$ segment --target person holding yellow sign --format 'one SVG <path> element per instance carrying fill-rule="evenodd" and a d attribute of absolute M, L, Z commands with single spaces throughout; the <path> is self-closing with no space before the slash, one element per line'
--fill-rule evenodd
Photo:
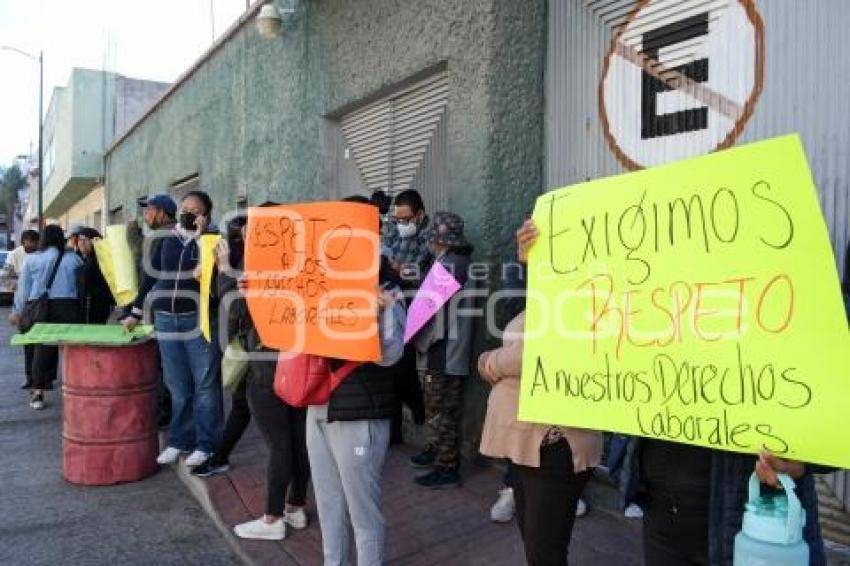
<path fill-rule="evenodd" d="M 486 456 L 510 459 L 517 520 L 522 537 L 527 561 L 532 566 L 567 563 L 568 549 L 582 491 L 599 463 L 602 450 L 602 434 L 593 430 L 519 422 L 517 418 L 525 320 L 523 310 L 504 328 L 503 347 L 482 353 L 478 361 L 479 376 L 492 385 L 479 451 Z M 530 219 L 517 232 L 518 261 L 524 265 L 527 261 L 528 251 L 539 235 Z"/>
<path fill-rule="evenodd" d="M 777 473 L 786 473 L 796 481 L 797 494 L 807 515 L 803 535 L 810 550 L 810 565 L 826 565 L 818 518 L 818 508 L 813 473 L 830 473 L 831 468 L 782 459 L 765 450 L 758 456 L 730 452 L 647 438 L 638 438 L 632 458 L 637 458 L 640 477 L 628 478 L 627 492 L 636 492 L 645 508 L 644 525 L 644 562 L 653 566 L 724 565 L 732 563 L 734 537 L 740 530 L 748 492 L 748 479 L 753 472 L 769 487 L 778 487 Z M 595 450 L 576 434 L 580 429 L 561 428 L 559 441 L 573 449 L 562 449 L 558 461 L 561 468 L 560 480 L 552 469 L 558 444 L 547 441 L 548 433 L 541 435 L 539 431 L 557 428 L 505 419 L 498 406 L 512 375 L 517 374 L 522 348 L 522 313 L 507 327 L 504 347 L 481 355 L 478 371 L 486 381 L 494 384 L 482 435 L 481 453 L 490 456 L 511 458 L 514 462 L 517 515 L 529 565 L 565 563 L 574 517 L 567 516 L 575 505 L 572 499 L 566 503 L 561 500 L 575 491 L 575 499 L 585 482 L 583 469 L 598 464 L 601 445 Z M 521 260 L 536 241 L 540 231 L 528 220 L 517 232 Z M 541 482 L 548 467 L 549 478 Z M 533 490 L 526 489 L 530 479 Z"/>
<path fill-rule="evenodd" d="M 207 232 L 212 212 L 211 198 L 203 191 L 192 191 L 183 196 L 178 224 L 172 224 L 177 206 L 167 194 L 155 195 L 147 201 L 145 219 L 149 226 L 158 229 L 148 265 L 130 316 L 123 319 L 122 324 L 130 330 L 139 322 L 146 299 L 150 296 L 161 356 L 165 383 L 171 395 L 172 407 L 168 446 L 156 459 L 162 465 L 176 463 L 182 453 L 192 452 L 186 459 L 186 465 L 191 468 L 203 464 L 218 445 L 222 426 L 222 396 L 220 380 L 220 352 L 216 344 L 205 339 L 199 327 L 200 285 L 193 275 L 200 260 L 201 236 Z"/>

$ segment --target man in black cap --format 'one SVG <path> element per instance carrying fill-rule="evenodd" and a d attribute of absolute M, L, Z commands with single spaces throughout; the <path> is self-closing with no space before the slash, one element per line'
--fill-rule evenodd
<path fill-rule="evenodd" d="M 152 230 L 169 230 L 176 224 L 177 205 L 169 195 L 160 192 L 139 203 L 144 209 L 144 224 Z M 144 267 L 140 270 L 141 280 L 137 295 L 126 315 L 121 322 L 126 328 L 132 328 L 142 319 L 145 298 L 154 286 L 157 280 L 154 274 L 147 273 Z M 150 245 L 143 245 L 142 256 L 142 266 L 150 264 L 150 259 L 159 256 L 163 238 L 159 237 L 151 240 Z"/>

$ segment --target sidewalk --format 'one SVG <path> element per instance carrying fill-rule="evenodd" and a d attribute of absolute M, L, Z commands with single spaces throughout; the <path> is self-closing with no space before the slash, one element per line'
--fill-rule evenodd
<path fill-rule="evenodd" d="M 130 566 L 184 566 L 188 564 L 202 564 L 206 566 L 229 566 L 238 560 L 198 504 L 179 483 L 173 471 L 164 469 L 143 481 L 113 486 L 79 486 L 65 482 L 62 477 L 62 417 L 61 390 L 49 391 L 46 409 L 35 411 L 28 407 L 28 393 L 19 388 L 24 379 L 22 349 L 7 346 L 12 331 L 5 322 L 8 310 L 3 307 L 0 312 L 0 464 L 0 563 L 4 566 L 51 566 L 69 564 L 77 566 L 115 565 Z"/>
<path fill-rule="evenodd" d="M 517 566 L 525 563 L 520 537 L 515 522 L 500 526 L 489 521 L 489 510 L 500 484 L 501 475 L 496 469 L 469 466 L 465 469 L 463 489 L 436 491 L 420 488 L 412 483 L 413 471 L 406 462 L 414 449 L 403 447 L 390 450 L 385 473 L 385 510 L 388 523 L 388 564 L 411 566 L 438 565 L 468 565 Z M 188 475 L 181 464 L 181 477 L 202 501 L 206 500 L 214 519 L 228 527 L 240 522 L 258 517 L 263 513 L 265 493 L 265 447 L 252 424 L 231 457 L 231 469 L 228 473 L 203 480 Z M 570 564 L 581 566 L 628 566 L 641 564 L 640 524 L 602 510 L 592 509 L 587 516 L 577 521 L 570 552 Z M 288 530 L 287 539 L 281 542 L 247 541 L 233 537 L 242 557 L 256 565 L 321 565 L 321 539 L 315 509 L 311 502 L 308 507 L 311 525 L 303 531 Z"/>

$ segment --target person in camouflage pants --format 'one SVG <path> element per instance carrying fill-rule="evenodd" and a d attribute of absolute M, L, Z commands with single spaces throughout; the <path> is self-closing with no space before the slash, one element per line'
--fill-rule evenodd
<path fill-rule="evenodd" d="M 460 486 L 459 431 L 462 409 L 462 396 L 465 378 L 469 376 L 473 319 L 458 313 L 469 313 L 474 302 L 472 293 L 466 293 L 475 282 L 469 278 L 469 268 L 471 263 L 472 245 L 464 238 L 462 217 L 448 212 L 437 212 L 427 233 L 428 243 L 435 260 L 456 279 L 462 290 L 451 298 L 415 337 L 418 369 L 422 372 L 425 397 L 426 421 L 428 425 L 428 444 L 423 452 L 410 458 L 411 464 L 417 468 L 432 468 L 432 472 L 415 478 L 417 485 L 434 489 Z"/>
<path fill-rule="evenodd" d="M 448 470 L 457 470 L 460 464 L 459 457 L 459 431 L 462 412 L 462 402 L 464 379 L 460 376 L 453 376 L 437 371 L 426 371 L 423 378 L 425 401 L 427 431 L 426 436 L 426 444 L 432 448 L 435 454 L 434 466 Z"/>

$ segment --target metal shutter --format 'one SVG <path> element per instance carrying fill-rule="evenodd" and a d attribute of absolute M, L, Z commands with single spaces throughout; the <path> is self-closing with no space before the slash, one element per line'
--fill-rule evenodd
<path fill-rule="evenodd" d="M 380 189 L 386 189 L 390 182 L 391 105 L 389 101 L 385 100 L 370 105 L 345 116 L 341 121 L 341 126 L 346 142 L 354 157 L 366 188 L 370 193 Z"/>
<path fill-rule="evenodd" d="M 421 193 L 429 210 L 445 206 L 446 200 L 445 118 L 448 95 L 447 73 L 441 72 L 405 88 L 387 97 L 348 114 L 339 121 L 346 144 L 355 160 L 367 193 L 383 190 L 393 195 L 412 187 Z"/>

